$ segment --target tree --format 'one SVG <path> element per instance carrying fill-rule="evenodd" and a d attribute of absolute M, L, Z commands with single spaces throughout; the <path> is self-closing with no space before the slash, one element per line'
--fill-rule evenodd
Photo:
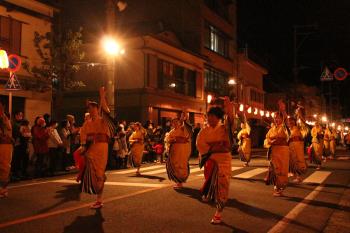
<path fill-rule="evenodd" d="M 52 89 L 53 113 L 52 113 L 56 119 L 62 119 L 63 93 L 64 91 L 85 86 L 85 84 L 81 81 L 74 80 L 74 74 L 80 70 L 80 63 L 84 57 L 84 53 L 82 50 L 83 41 L 82 40 L 82 28 L 80 28 L 76 31 L 69 30 L 65 33 L 55 33 L 49 32 L 43 35 L 37 32 L 34 33 L 34 45 L 38 54 L 41 59 L 40 65 L 31 66 L 29 62 L 27 61 L 23 63 L 23 67 L 36 78 L 39 84 L 38 89 L 41 91 L 46 91 Z"/>
<path fill-rule="evenodd" d="M 79 87 L 84 86 L 84 83 L 80 81 L 74 80 L 74 75 L 80 68 L 79 64 L 84 57 L 84 53 L 81 48 L 83 43 L 82 38 L 82 27 L 77 31 L 68 30 L 67 33 L 59 35 L 49 32 L 43 35 L 37 32 L 34 33 L 34 45 L 38 54 L 42 61 L 39 66 L 31 66 L 28 61 L 24 62 L 23 67 L 26 70 L 39 80 L 45 84 L 45 88 L 53 88 L 53 90 L 58 92 Z"/>

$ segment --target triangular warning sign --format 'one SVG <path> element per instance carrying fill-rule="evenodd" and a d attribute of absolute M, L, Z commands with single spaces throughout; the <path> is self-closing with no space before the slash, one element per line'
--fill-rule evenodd
<path fill-rule="evenodd" d="M 10 77 L 7 82 L 5 86 L 5 90 L 20 90 L 21 88 L 20 84 L 15 73 L 11 73 Z"/>
<path fill-rule="evenodd" d="M 321 76 L 320 80 L 323 81 L 332 81 L 333 79 L 333 75 L 330 71 L 328 67 L 326 66 L 323 71 L 321 75 Z"/>

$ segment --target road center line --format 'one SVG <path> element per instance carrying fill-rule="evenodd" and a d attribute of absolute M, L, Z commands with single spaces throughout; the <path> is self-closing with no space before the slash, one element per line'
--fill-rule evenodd
<path fill-rule="evenodd" d="M 112 182 L 107 181 L 106 180 L 105 185 L 118 186 L 125 186 L 142 187 L 164 187 L 168 186 L 167 184 L 163 184 L 147 183 L 140 183 L 122 182 Z M 65 183 L 76 184 L 78 183 L 74 180 L 66 179 L 63 179 L 59 180 L 54 180 L 50 182 Z"/>
<path fill-rule="evenodd" d="M 299 203 L 281 220 L 273 227 L 267 232 L 270 233 L 279 233 L 284 232 L 285 229 L 291 221 L 297 217 L 308 205 L 313 199 L 315 199 L 320 192 L 324 187 L 323 185 L 319 185 L 310 193 Z M 323 183 L 331 173 L 332 172 L 319 172 L 321 173 L 314 172 L 314 173 L 304 180 L 304 182 L 310 178 L 308 182 L 313 181 L 313 183 L 318 182 Z"/>

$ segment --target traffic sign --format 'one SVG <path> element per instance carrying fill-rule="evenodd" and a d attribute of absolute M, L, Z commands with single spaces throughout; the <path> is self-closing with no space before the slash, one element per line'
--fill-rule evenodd
<path fill-rule="evenodd" d="M 333 79 L 333 75 L 330 71 L 328 67 L 326 66 L 323 71 L 321 75 L 321 76 L 320 80 L 323 81 L 332 81 Z"/>
<path fill-rule="evenodd" d="M 348 76 L 348 72 L 344 68 L 340 67 L 341 68 L 337 68 L 334 72 L 334 78 L 340 81 L 346 80 L 344 79 Z"/>
<path fill-rule="evenodd" d="M 21 66 L 21 59 L 18 55 L 12 54 L 8 56 L 9 65 L 8 70 L 11 72 L 15 72 L 19 70 Z"/>
<path fill-rule="evenodd" d="M 11 91 L 16 90 L 20 90 L 21 88 L 20 84 L 15 73 L 10 72 L 10 77 L 7 82 L 5 86 L 5 90 Z"/>

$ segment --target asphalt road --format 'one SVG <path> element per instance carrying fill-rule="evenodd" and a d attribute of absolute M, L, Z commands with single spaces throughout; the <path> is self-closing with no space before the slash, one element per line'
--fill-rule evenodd
<path fill-rule="evenodd" d="M 174 191 L 172 185 L 167 179 L 164 165 L 156 164 L 149 166 L 145 165 L 141 177 L 135 177 L 133 169 L 125 170 L 109 171 L 107 175 L 108 179 L 105 188 L 105 205 L 101 210 L 97 211 L 89 209 L 89 205 L 95 200 L 92 196 L 80 193 L 72 175 L 22 182 L 11 185 L 9 198 L 0 199 L 0 233 L 7 233 L 58 233 L 143 232 L 198 232 L 203 233 L 212 232 L 323 232 L 327 228 L 327 232 L 337 232 L 328 226 L 333 221 L 335 214 L 350 216 L 350 207 L 348 202 L 341 201 L 344 197 L 344 192 L 349 192 L 350 178 L 350 155 L 340 150 L 339 159 L 326 162 L 322 170 L 316 171 L 311 164 L 302 184 L 296 185 L 291 184 L 285 191 L 285 197 L 272 197 L 272 191 L 273 187 L 265 185 L 263 181 L 267 166 L 264 156 L 254 158 L 250 167 L 242 167 L 242 163 L 235 158 L 232 163 L 232 176 L 230 190 L 230 198 L 224 211 L 223 223 L 215 226 L 210 224 L 210 220 L 215 210 L 215 206 L 201 202 L 199 190 L 204 178 L 195 161 L 191 161 L 192 174 L 182 190 Z M 339 232 L 345 232 L 349 229 L 345 223 L 345 228 L 337 228 Z"/>

